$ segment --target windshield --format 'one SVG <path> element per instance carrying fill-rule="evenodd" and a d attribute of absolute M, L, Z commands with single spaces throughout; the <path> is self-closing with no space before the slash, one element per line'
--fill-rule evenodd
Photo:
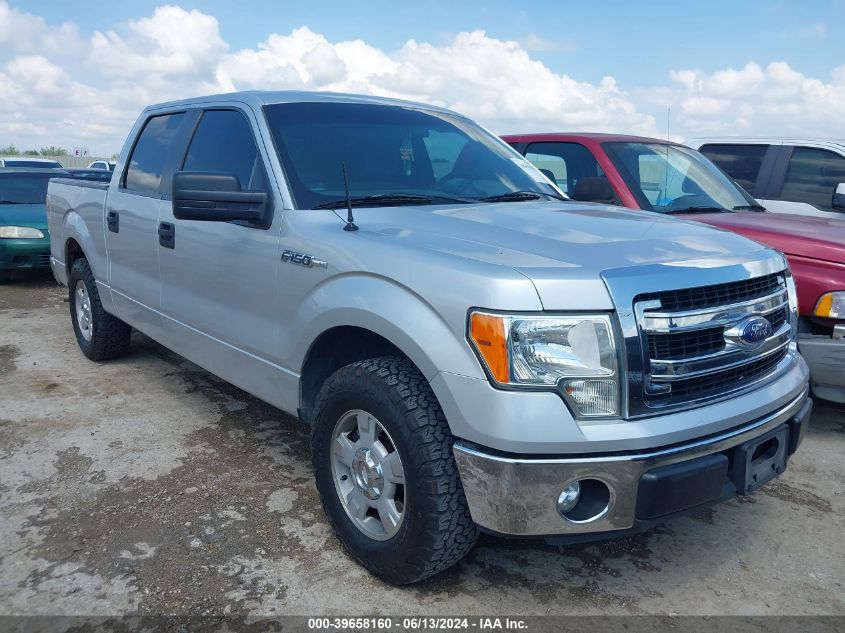
<path fill-rule="evenodd" d="M 56 177 L 56 174 L 47 173 L 43 174 L 5 173 L 0 172 L 0 204 L 42 204 L 46 202 L 47 187 L 50 178 Z"/>
<path fill-rule="evenodd" d="M 708 159 L 698 152 L 682 146 L 656 143 L 612 142 L 603 144 L 606 152 L 623 177 L 642 208 L 658 212 L 668 213 L 707 208 L 732 210 L 738 207 L 756 206 L 755 202 Z"/>
<path fill-rule="evenodd" d="M 539 171 L 506 144 L 463 117 L 405 106 L 347 103 L 289 103 L 265 106 L 266 115 L 279 156 L 298 208 L 308 209 L 340 203 L 345 199 L 343 168 L 345 162 L 351 198 L 371 196 L 419 196 L 418 200 L 402 200 L 403 204 L 439 204 L 476 201 L 488 197 L 525 191 L 520 200 L 560 195 Z M 372 199 L 369 204 L 392 204 L 395 198 L 384 200 Z"/>

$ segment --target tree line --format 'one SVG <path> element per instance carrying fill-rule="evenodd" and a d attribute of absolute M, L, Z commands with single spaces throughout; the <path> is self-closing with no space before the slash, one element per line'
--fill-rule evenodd
<path fill-rule="evenodd" d="M 39 150 L 32 149 L 21 151 L 17 149 L 13 144 L 5 147 L 0 147 L 0 156 L 68 156 L 69 152 L 65 148 L 53 146 L 43 147 Z"/>

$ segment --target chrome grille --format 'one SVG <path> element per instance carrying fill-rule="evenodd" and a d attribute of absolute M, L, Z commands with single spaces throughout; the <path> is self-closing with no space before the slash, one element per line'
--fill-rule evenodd
<path fill-rule="evenodd" d="M 648 357 L 655 360 L 668 360 L 699 356 L 710 353 L 719 352 L 725 348 L 725 325 L 712 328 L 698 330 L 662 333 L 650 332 L 646 334 L 648 343 Z M 767 318 L 775 331 L 788 319 L 788 308 L 783 308 L 771 313 L 763 315 Z"/>
<path fill-rule="evenodd" d="M 638 301 L 660 301 L 662 310 L 674 312 L 719 306 L 744 301 L 769 295 L 783 286 L 783 274 L 771 274 L 765 276 L 752 279 L 700 287 L 643 294 L 638 297 Z"/>
<path fill-rule="evenodd" d="M 732 391 L 738 385 L 742 385 L 766 375 L 772 371 L 788 352 L 784 346 L 773 354 L 737 367 L 712 374 L 686 380 L 680 380 L 673 383 L 671 393 L 650 395 L 647 399 L 651 404 L 659 404 L 665 400 L 666 404 L 671 404 L 679 399 L 687 401 L 696 400 Z"/>
<path fill-rule="evenodd" d="M 789 311 L 787 286 L 783 272 L 745 280 L 702 287 L 640 294 L 635 299 L 634 305 L 643 359 L 642 393 L 632 394 L 648 408 L 681 407 L 689 403 L 719 397 L 746 387 L 772 373 L 787 353 L 793 335 Z M 761 341 L 750 343 L 731 334 L 734 327 L 755 316 L 767 319 L 773 331 Z"/>

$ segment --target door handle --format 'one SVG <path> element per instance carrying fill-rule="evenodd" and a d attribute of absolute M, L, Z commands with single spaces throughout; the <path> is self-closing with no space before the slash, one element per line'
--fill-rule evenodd
<path fill-rule="evenodd" d="M 163 247 L 173 249 L 175 248 L 175 226 L 171 223 L 165 222 L 161 222 L 158 229 L 159 244 Z"/>
<path fill-rule="evenodd" d="M 107 226 L 109 231 L 115 233 L 119 233 L 119 216 L 118 212 L 114 211 L 108 211 L 107 216 Z"/>

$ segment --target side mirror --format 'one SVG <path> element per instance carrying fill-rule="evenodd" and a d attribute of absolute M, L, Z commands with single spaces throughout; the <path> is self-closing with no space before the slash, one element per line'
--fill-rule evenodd
<path fill-rule="evenodd" d="M 845 211 L 845 183 L 839 183 L 836 188 L 833 195 L 832 200 L 832 209 L 839 211 Z"/>
<path fill-rule="evenodd" d="M 238 178 L 232 174 L 197 172 L 175 172 L 172 181 L 172 208 L 174 217 L 178 219 L 201 221 L 242 221 L 263 223 L 267 206 L 267 194 L 259 191 L 242 191 Z"/>

